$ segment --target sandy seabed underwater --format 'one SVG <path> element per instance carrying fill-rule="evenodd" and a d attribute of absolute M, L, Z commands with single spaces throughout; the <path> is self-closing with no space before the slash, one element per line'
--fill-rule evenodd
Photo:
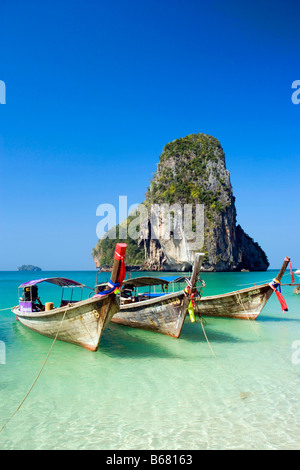
<path fill-rule="evenodd" d="M 54 449 L 156 450 L 231 449 L 300 449 L 300 396 L 300 330 L 300 296 L 293 293 L 293 287 L 286 286 L 281 289 L 290 311 L 284 314 L 274 293 L 256 321 L 206 318 L 205 331 L 215 357 L 207 343 L 200 323 L 193 323 L 187 318 L 180 338 L 176 339 L 155 333 L 112 324 L 104 331 L 98 351 L 94 353 L 73 345 L 57 341 L 37 382 L 21 408 L 0 434 L 0 449 Z M 0 312 L 0 338 L 2 349 L 0 365 L 0 428 L 4 425 L 22 401 L 39 372 L 52 344 L 52 340 L 29 330 L 19 323 L 8 309 Z M 33 278 L 60 276 L 76 280 L 90 286 L 95 285 L 95 273 L 91 271 L 79 272 L 59 272 L 36 273 L 0 272 L 0 310 L 18 303 L 18 285 Z M 271 280 L 278 271 L 269 271 L 262 273 L 206 273 L 202 275 L 207 285 L 203 295 L 223 293 Z M 61 294 L 58 287 L 48 284 L 40 295 L 52 298 Z M 291 282 L 288 272 L 281 282 Z M 108 273 L 101 273 L 101 280 L 106 280 Z"/>

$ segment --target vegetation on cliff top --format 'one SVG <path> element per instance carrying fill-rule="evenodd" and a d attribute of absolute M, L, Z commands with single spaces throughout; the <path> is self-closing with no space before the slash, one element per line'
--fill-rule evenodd
<path fill-rule="evenodd" d="M 145 260 L 145 256 L 144 249 L 139 247 L 137 240 L 134 240 L 128 237 L 126 240 L 119 238 L 119 231 L 117 226 L 117 239 L 103 238 L 98 242 L 96 247 L 92 250 L 92 254 L 93 258 L 98 260 L 101 267 L 111 267 L 113 263 L 115 249 L 116 243 L 122 243 L 126 242 L 127 246 L 126 255 L 126 260 L 125 258 L 126 265 L 140 267 L 144 264 Z"/>
<path fill-rule="evenodd" d="M 146 202 L 151 203 L 194 203 L 205 204 L 207 210 L 220 212 L 224 211 L 229 201 L 222 201 L 220 197 L 223 192 L 231 192 L 226 183 L 218 173 L 217 166 L 219 161 L 224 162 L 224 152 L 218 140 L 206 134 L 192 134 L 181 138 L 167 144 L 164 148 L 160 158 L 156 173 L 148 189 L 146 196 Z M 214 174 L 218 182 L 218 189 L 214 190 L 209 189 L 208 184 L 210 171 Z"/>

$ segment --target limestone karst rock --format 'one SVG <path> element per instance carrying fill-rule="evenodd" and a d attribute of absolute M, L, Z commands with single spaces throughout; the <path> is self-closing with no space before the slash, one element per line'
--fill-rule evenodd
<path fill-rule="evenodd" d="M 219 141 L 211 136 L 199 133 L 186 136 L 169 143 L 164 147 L 155 174 L 147 191 L 144 205 L 148 210 L 149 218 L 139 225 L 139 236 L 137 240 L 127 239 L 128 246 L 126 264 L 143 270 L 166 271 L 189 271 L 192 267 L 195 252 L 200 251 L 206 253 L 202 269 L 209 271 L 233 271 L 242 269 L 256 271 L 266 270 L 269 265 L 267 257 L 261 247 L 236 224 L 236 210 L 229 172 L 226 168 L 224 152 Z M 94 249 L 92 255 L 102 265 L 107 265 L 107 260 L 111 259 L 116 240 L 102 238 Z M 188 231 L 185 222 L 186 213 L 189 217 Z M 132 217 L 123 223 L 130 223 Z M 162 212 L 162 207 L 166 207 L 166 212 Z M 164 218 L 161 214 L 168 214 Z"/>

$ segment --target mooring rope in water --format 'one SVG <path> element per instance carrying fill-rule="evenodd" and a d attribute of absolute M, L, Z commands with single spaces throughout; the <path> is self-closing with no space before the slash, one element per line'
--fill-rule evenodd
<path fill-rule="evenodd" d="M 240 305 L 242 305 L 245 314 L 254 332 L 257 336 L 258 338 L 262 339 L 262 337 L 257 331 L 254 326 L 254 321 L 250 319 L 248 315 L 247 314 L 243 301 L 240 295 L 241 294 L 237 294 L 238 301 Z M 278 352 L 271 344 L 267 343 L 266 343 L 270 350 L 278 356 L 284 363 L 289 364 L 289 368 L 291 365 L 289 361 L 288 361 L 279 354 Z M 299 377 L 299 374 L 297 374 L 293 371 L 294 374 Z"/>
<path fill-rule="evenodd" d="M 249 397 L 250 393 L 248 392 L 241 392 L 233 380 L 231 376 L 226 369 L 222 363 L 218 358 L 213 349 L 208 339 L 204 326 L 202 319 L 200 317 L 200 321 L 203 332 L 208 345 L 210 349 L 212 354 L 215 358 L 231 382 L 232 384 L 239 393 L 241 399 L 245 399 Z"/>
<path fill-rule="evenodd" d="M 236 294 L 237 299 L 239 304 L 243 306 L 242 307 L 244 310 L 245 315 L 251 326 L 251 327 L 257 336 L 260 338 L 260 336 L 256 329 L 255 328 L 253 322 L 253 320 L 251 320 L 246 311 L 243 300 L 242 299 L 240 293 Z"/>
<path fill-rule="evenodd" d="M 0 311 L 11 310 L 16 307 L 14 307 L 13 305 L 13 307 L 3 308 L 5 309 L 0 309 Z"/>
<path fill-rule="evenodd" d="M 48 353 L 44 361 L 40 370 L 31 386 L 23 399 L 16 409 L 9 418 L 3 426 L 1 427 L 0 432 L 1 433 L 16 414 L 24 403 L 25 401 L 28 397 L 36 383 L 42 372 L 47 362 L 54 345 L 58 336 L 60 329 L 65 317 L 67 310 L 64 311 L 63 317 L 61 321 L 55 337 L 50 348 Z"/>

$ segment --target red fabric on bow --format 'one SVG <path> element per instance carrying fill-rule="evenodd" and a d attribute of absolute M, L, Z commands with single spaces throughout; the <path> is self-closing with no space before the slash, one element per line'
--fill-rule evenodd
<path fill-rule="evenodd" d="M 280 303 L 283 313 L 284 313 L 288 311 L 288 308 L 286 303 L 281 293 L 281 292 L 278 291 L 277 286 L 275 288 L 274 282 L 273 280 L 273 282 L 269 284 L 272 289 L 275 293 Z"/>
<path fill-rule="evenodd" d="M 114 256 L 114 259 L 122 261 L 121 262 L 119 273 L 118 282 L 120 284 L 119 289 L 121 288 L 126 275 L 125 258 L 126 249 L 127 245 L 123 243 L 117 243 Z"/>
<path fill-rule="evenodd" d="M 196 294 L 196 292 L 192 292 L 190 286 L 188 286 L 187 285 L 186 290 L 190 295 L 190 297 L 192 304 L 193 308 L 195 307 L 195 303 L 194 298 Z"/>

